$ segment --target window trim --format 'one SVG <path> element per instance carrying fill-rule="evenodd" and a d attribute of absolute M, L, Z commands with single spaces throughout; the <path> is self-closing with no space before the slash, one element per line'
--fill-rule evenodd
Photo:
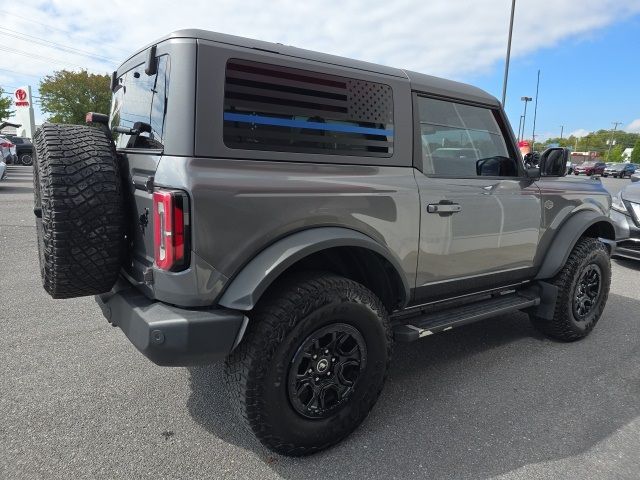
<path fill-rule="evenodd" d="M 495 179 L 530 180 L 526 173 L 521 155 L 515 145 L 515 139 L 502 110 L 491 105 L 423 92 L 412 90 L 413 124 L 413 166 L 422 173 L 425 177 L 437 179 L 486 179 L 490 180 Z M 418 102 L 420 97 L 483 108 L 490 110 L 496 120 L 510 157 L 516 160 L 518 172 L 518 176 L 477 176 L 443 175 L 429 174 L 425 173 L 422 158 L 423 152 L 421 140 L 420 119 L 420 114 Z"/>

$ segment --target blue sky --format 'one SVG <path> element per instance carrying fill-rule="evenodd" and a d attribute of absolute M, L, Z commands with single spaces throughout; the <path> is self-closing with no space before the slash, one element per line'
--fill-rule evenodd
<path fill-rule="evenodd" d="M 506 103 L 506 110 L 514 129 L 517 133 L 519 119 L 523 111 L 522 96 L 535 97 L 537 70 L 541 69 L 536 135 L 560 136 L 560 125 L 564 125 L 564 136 L 579 130 L 591 131 L 603 128 L 613 128 L 611 122 L 618 121 L 623 123 L 617 128 L 624 128 L 640 117 L 640 16 L 636 15 L 607 26 L 562 42 L 554 47 L 541 49 L 529 55 L 511 61 Z M 490 73 L 479 75 L 465 75 L 462 80 L 477 85 L 501 99 L 504 62 L 494 64 Z M 532 131 L 533 102 L 527 108 L 526 136 L 530 139 Z"/>
<path fill-rule="evenodd" d="M 500 98 L 511 0 L 475 0 L 471 2 L 444 0 L 308 0 L 271 0 L 267 9 L 263 0 L 243 0 L 241 8 L 235 0 L 190 0 L 185 8 L 176 8 L 172 0 L 110 0 L 108 7 L 96 0 L 25 0 L 3 4 L 3 23 L 0 27 L 0 85 L 12 93 L 13 87 L 30 84 L 36 96 L 39 78 L 62 68 L 83 68 L 96 73 L 110 73 L 127 54 L 169 32 L 183 28 L 200 28 L 270 41 L 422 72 L 463 81 L 479 86 Z M 536 70 L 542 69 L 536 132 L 538 139 L 558 135 L 563 124 L 565 135 L 611 127 L 613 121 L 622 121 L 621 129 L 640 132 L 640 0 L 517 0 L 511 65 L 506 108 L 515 132 L 523 108 L 520 96 L 535 96 Z M 529 104 L 526 134 L 531 135 L 533 104 Z M 36 123 L 46 117 L 37 110 Z"/>

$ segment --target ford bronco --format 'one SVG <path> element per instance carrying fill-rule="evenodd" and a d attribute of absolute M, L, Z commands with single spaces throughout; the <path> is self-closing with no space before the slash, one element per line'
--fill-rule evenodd
<path fill-rule="evenodd" d="M 556 340 L 573 341 L 587 336 L 601 317 L 608 295 L 615 236 L 609 213 L 612 200 L 598 179 L 566 178 L 567 150 L 546 149 L 535 168 L 523 160 L 500 102 L 476 87 L 423 74 L 264 42 L 198 30 L 181 30 L 158 40 L 127 58 L 113 75 L 111 114 L 88 113 L 86 125 L 44 124 L 36 135 L 35 208 L 43 288 L 55 299 L 94 295 L 107 320 L 120 328 L 137 349 L 158 365 L 174 366 L 223 360 L 233 405 L 262 443 L 281 454 L 304 455 L 332 446 L 353 431 L 370 412 L 383 386 L 395 341 L 411 341 L 475 321 L 519 311 L 526 312 L 537 329 Z"/>

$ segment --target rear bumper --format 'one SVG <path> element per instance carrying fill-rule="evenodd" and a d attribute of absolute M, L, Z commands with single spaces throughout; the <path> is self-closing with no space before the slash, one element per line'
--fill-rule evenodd
<path fill-rule="evenodd" d="M 225 309 L 184 309 L 149 299 L 126 282 L 121 281 L 111 292 L 95 297 L 105 317 L 110 323 L 120 328 L 137 349 L 157 365 L 166 366 L 182 366 L 206 363 L 222 359 L 232 351 L 243 336 L 248 320 L 243 313 Z"/>

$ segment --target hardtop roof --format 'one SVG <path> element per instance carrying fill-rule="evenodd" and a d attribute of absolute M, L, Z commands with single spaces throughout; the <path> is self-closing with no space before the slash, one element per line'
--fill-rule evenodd
<path fill-rule="evenodd" d="M 493 96 L 481 89 L 467 84 L 415 72 L 313 51 L 286 45 L 258 40 L 199 29 L 183 29 L 165 35 L 136 52 L 132 57 L 152 46 L 171 39 L 187 38 L 198 39 L 270 52 L 293 57 L 306 59 L 391 76 L 409 79 L 412 89 L 430 94 L 486 104 L 493 106 L 500 106 L 499 101 Z"/>

